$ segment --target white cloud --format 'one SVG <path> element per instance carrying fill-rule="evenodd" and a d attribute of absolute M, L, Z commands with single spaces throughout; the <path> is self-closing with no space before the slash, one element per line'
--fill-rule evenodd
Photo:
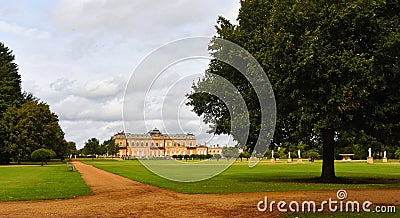
<path fill-rule="evenodd" d="M 76 80 L 71 80 L 66 78 L 62 78 L 58 79 L 50 84 L 50 88 L 56 91 L 75 96 L 86 98 L 89 100 L 96 100 L 100 99 L 100 100 L 109 98 L 122 97 L 123 91 L 126 85 L 126 78 L 122 76 L 117 76 L 110 79 L 95 80 L 89 81 L 83 85 L 78 83 Z"/>
<path fill-rule="evenodd" d="M 22 26 L 20 26 L 14 23 L 11 24 L 3 21 L 0 21 L 0 31 L 4 32 L 11 33 L 21 36 L 27 37 L 30 38 L 47 39 L 51 37 L 51 33 L 46 31 L 41 31 L 35 28 L 26 28 Z"/>

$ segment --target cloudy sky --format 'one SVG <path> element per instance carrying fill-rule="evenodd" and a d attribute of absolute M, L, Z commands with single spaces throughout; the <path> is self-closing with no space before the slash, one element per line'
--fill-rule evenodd
<path fill-rule="evenodd" d="M 214 25 L 219 14 L 234 21 L 240 8 L 239 0 L 207 0 L 197 1 L 179 0 L 173 1 L 151 0 L 120 0 L 116 1 L 106 0 L 41 0 L 37 1 L 21 0 L 0 0 L 0 41 L 14 51 L 21 76 L 23 89 L 30 92 L 49 104 L 53 112 L 58 115 L 67 140 L 76 142 L 79 149 L 88 138 L 95 137 L 103 141 L 124 128 L 122 112 L 125 89 L 133 71 L 150 52 L 169 42 L 185 37 L 202 36 L 211 36 L 215 34 Z M 153 98 L 144 112 L 150 114 L 152 110 L 163 111 L 163 116 L 159 120 L 154 119 L 145 126 L 130 127 L 130 132 L 141 133 L 146 132 L 146 128 L 156 127 L 169 133 L 193 132 L 198 135 L 198 142 L 202 143 L 207 139 L 211 144 L 224 143 L 225 137 L 211 138 L 204 133 L 208 129 L 184 104 L 184 94 L 190 90 L 190 84 L 196 77 L 186 75 L 182 72 L 196 72 L 198 77 L 207 65 L 206 60 L 191 60 L 167 69 L 154 83 L 150 92 Z M 161 98 L 173 103 L 176 107 L 154 100 Z M 170 123 L 167 131 L 163 120 L 175 121 Z M 132 107 L 132 114 L 143 114 L 143 111 L 136 111 Z M 168 90 L 180 90 L 167 94 Z M 140 106 L 136 110 L 143 110 Z M 146 73 L 140 76 L 146 77 Z"/>

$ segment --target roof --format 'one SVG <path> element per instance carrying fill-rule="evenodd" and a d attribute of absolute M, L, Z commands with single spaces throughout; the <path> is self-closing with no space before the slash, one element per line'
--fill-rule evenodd
<path fill-rule="evenodd" d="M 178 140 L 191 139 L 195 139 L 195 138 L 194 134 L 190 133 L 184 134 L 166 134 L 160 133 L 162 132 L 155 128 L 147 133 L 143 134 L 127 133 L 119 133 L 115 135 L 114 134 L 115 138 L 138 139 L 150 139 L 154 138 L 167 139 Z"/>

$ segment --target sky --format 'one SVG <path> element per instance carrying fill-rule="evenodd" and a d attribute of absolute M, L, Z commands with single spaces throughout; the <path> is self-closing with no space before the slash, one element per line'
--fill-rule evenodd
<path fill-rule="evenodd" d="M 188 60 L 170 67 L 157 79 L 147 78 L 155 81 L 151 88 L 149 102 L 146 107 L 131 107 L 129 113 L 149 116 L 154 111 L 162 111 L 163 116 L 152 120 L 145 125 L 129 126 L 129 130 L 124 124 L 122 115 L 125 91 L 128 82 L 135 83 L 132 73 L 145 57 L 166 43 L 188 37 L 215 35 L 216 18 L 221 15 L 235 23 L 240 6 L 239 0 L 205 0 L 199 1 L 177 0 L 173 1 L 151 0 L 117 0 L 40 0 L 36 1 L 22 0 L 0 0 L 0 40 L 14 52 L 22 80 L 22 88 L 49 104 L 52 111 L 58 115 L 66 140 L 76 142 L 78 148 L 82 148 L 89 138 L 95 137 L 102 141 L 125 129 L 133 133 L 145 133 L 151 128 L 157 128 L 166 133 L 195 133 L 198 143 L 219 144 L 232 143 L 227 136 L 215 136 L 206 133 L 208 126 L 185 105 L 185 93 L 189 93 L 191 84 L 201 76 L 208 64 L 208 60 Z M 143 72 L 142 77 L 154 77 Z M 134 94 L 141 95 L 141 89 Z"/>

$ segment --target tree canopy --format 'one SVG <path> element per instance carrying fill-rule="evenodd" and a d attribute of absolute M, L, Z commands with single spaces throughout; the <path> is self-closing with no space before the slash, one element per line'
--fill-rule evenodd
<path fill-rule="evenodd" d="M 83 153 L 86 155 L 94 155 L 99 154 L 100 147 L 99 140 L 96 138 L 90 138 L 92 139 L 88 139 L 87 143 L 86 141 L 83 149 Z"/>
<path fill-rule="evenodd" d="M 32 152 L 31 157 L 33 160 L 37 161 L 41 161 L 41 165 L 42 167 L 45 162 L 47 165 L 47 161 L 48 161 L 56 156 L 56 154 L 53 150 L 41 148 L 42 149 L 38 149 Z"/>
<path fill-rule="evenodd" d="M 312 147 L 322 146 L 323 162 L 321 177 L 325 180 L 335 179 L 334 166 L 334 147 L 358 143 L 366 147 L 375 144 L 398 145 L 400 141 L 400 97 L 398 93 L 400 81 L 399 73 L 400 37 L 400 3 L 394 0 L 382 1 L 368 0 L 350 1 L 288 1 L 246 0 L 241 2 L 237 26 L 221 16 L 218 20 L 216 37 L 231 41 L 241 46 L 250 52 L 262 66 L 270 80 L 274 90 L 277 106 L 277 124 L 273 143 L 282 146 L 289 146 L 293 144 L 304 143 Z M 250 112 L 250 136 L 245 144 L 253 150 L 260 128 L 260 105 L 250 83 L 237 71 L 230 66 L 217 60 L 212 60 L 205 74 L 217 74 L 228 80 L 237 87 L 243 97 Z M 229 113 L 226 106 L 214 96 L 203 93 L 190 93 L 188 104 L 194 106 L 194 112 L 205 117 L 207 122 L 214 120 L 216 133 L 230 133 Z M 224 49 L 214 40 L 210 46 L 212 56 Z M 200 80 L 193 88 L 201 86 L 206 81 Z"/>
<path fill-rule="evenodd" d="M 5 135 L 5 142 L 4 140 L 5 149 L 13 159 L 19 162 L 22 160 L 29 160 L 33 151 L 42 148 L 46 148 L 55 151 L 57 156 L 62 159 L 66 153 L 67 144 L 64 138 L 64 134 L 58 123 L 58 119 L 57 115 L 51 112 L 49 107 L 47 104 L 28 101 L 20 107 L 13 106 L 8 108 L 3 114 L 3 118 L 0 123 Z"/>
<path fill-rule="evenodd" d="M 67 144 L 64 138 L 64 134 L 58 123 L 58 119 L 57 115 L 51 112 L 48 105 L 42 102 L 31 93 L 21 91 L 21 78 L 18 72 L 18 68 L 14 61 L 14 55 L 10 49 L 0 42 L 0 164 L 9 163 L 11 159 L 19 162 L 22 160 L 30 160 L 32 151 L 42 148 L 46 148 L 55 151 L 57 157 L 62 158 L 66 155 Z"/>
<path fill-rule="evenodd" d="M 21 78 L 18 72 L 18 67 L 15 62 L 15 57 L 10 49 L 0 42 L 0 117 L 3 112 L 9 107 L 20 104 L 22 99 L 21 82 Z"/>

